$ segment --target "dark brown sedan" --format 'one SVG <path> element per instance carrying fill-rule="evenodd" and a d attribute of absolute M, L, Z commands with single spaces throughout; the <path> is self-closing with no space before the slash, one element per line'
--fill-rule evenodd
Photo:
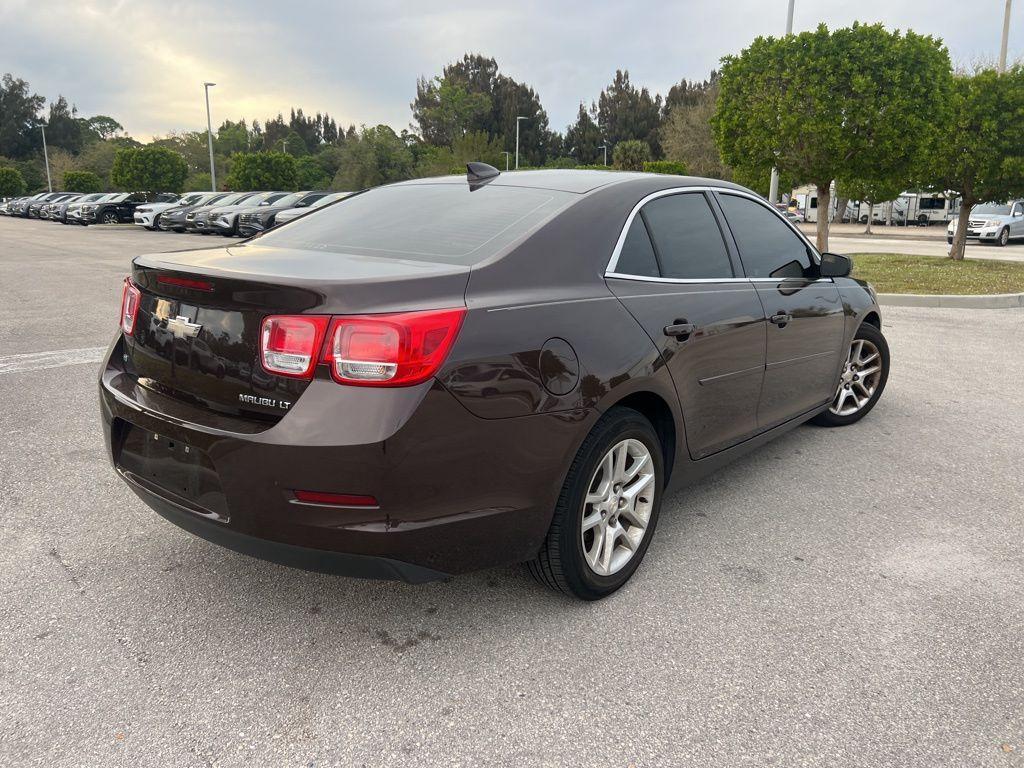
<path fill-rule="evenodd" d="M 118 473 L 145 503 L 180 527 L 232 549 L 297 567 L 419 582 L 495 565 L 527 561 L 538 580 L 583 599 L 595 599 L 615 591 L 636 571 L 652 538 L 664 493 L 689 482 L 809 419 L 831 427 L 855 422 L 873 408 L 885 385 L 890 359 L 872 289 L 851 278 L 846 258 L 817 252 L 798 231 L 758 196 L 733 184 L 696 178 L 583 171 L 498 172 L 474 165 L 469 176 L 419 180 L 365 191 L 236 246 L 138 257 L 125 283 L 120 328 L 100 377 L 101 404 L 110 456 Z"/>

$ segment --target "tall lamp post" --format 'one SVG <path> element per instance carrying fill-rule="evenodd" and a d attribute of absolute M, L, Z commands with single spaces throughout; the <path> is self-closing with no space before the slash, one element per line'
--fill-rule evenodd
<path fill-rule="evenodd" d="M 516 116 L 516 136 L 515 159 L 515 169 L 519 170 L 519 154 L 520 132 L 520 121 L 530 119 L 525 116 Z"/>
<path fill-rule="evenodd" d="M 509 170 L 511 153 L 507 151 L 502 151 L 502 154 L 505 155 L 506 159 L 506 172 L 510 171 Z"/>
<path fill-rule="evenodd" d="M 999 66 L 998 71 L 1003 74 L 1006 69 L 1006 64 L 1012 1 L 1013 0 L 1006 0 L 1000 52 L 999 59 Z"/>
<path fill-rule="evenodd" d="M 49 164 L 47 147 L 45 135 L 45 126 L 40 126 L 42 134 L 42 138 L 44 153 L 44 158 L 46 169 L 48 185 L 48 191 L 52 193 L 52 184 Z"/>
<path fill-rule="evenodd" d="M 599 146 L 598 149 L 603 150 L 603 165 L 607 167 L 607 150 L 608 148 L 606 143 Z"/>
<path fill-rule="evenodd" d="M 204 87 L 206 106 L 208 125 L 208 142 L 210 166 L 211 178 L 211 190 L 215 192 L 217 191 L 216 177 L 213 146 L 212 127 L 210 112 L 209 93 L 209 88 L 217 84 L 210 82 L 204 82 Z"/>
<path fill-rule="evenodd" d="M 779 176 L 778 169 L 773 167 L 771 175 L 769 194 L 769 202 L 773 204 L 777 203 L 778 199 Z M 786 35 L 792 35 L 795 0 L 789 0 L 788 6 L 786 26 Z"/>

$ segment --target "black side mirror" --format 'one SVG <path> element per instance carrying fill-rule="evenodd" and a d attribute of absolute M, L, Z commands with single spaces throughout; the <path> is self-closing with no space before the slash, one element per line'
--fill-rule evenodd
<path fill-rule="evenodd" d="M 850 258 L 843 255 L 826 252 L 821 254 L 821 262 L 819 271 L 820 277 L 848 277 L 852 270 L 852 262 Z"/>

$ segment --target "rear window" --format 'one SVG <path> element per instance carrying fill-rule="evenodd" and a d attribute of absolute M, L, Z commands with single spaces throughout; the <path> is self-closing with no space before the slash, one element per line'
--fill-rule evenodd
<path fill-rule="evenodd" d="M 416 184 L 382 187 L 352 196 L 325 209 L 315 216 L 303 217 L 283 228 L 266 232 L 253 245 L 313 250 L 380 257 L 468 265 L 483 261 L 535 228 L 553 214 L 577 199 L 578 195 L 560 191 L 487 185 L 472 191 L 465 184 Z"/>

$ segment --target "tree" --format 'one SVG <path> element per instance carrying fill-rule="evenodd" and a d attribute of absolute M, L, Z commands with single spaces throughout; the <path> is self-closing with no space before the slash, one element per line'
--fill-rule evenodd
<path fill-rule="evenodd" d="M 613 156 L 613 164 L 616 169 L 622 170 L 643 171 L 645 162 L 651 161 L 651 149 L 646 142 L 639 140 L 624 140 L 615 145 Z"/>
<path fill-rule="evenodd" d="M 188 175 L 188 165 L 181 155 L 165 147 L 157 146 L 147 146 L 139 148 L 126 148 L 118 150 L 115 154 L 111 175 L 112 183 L 124 190 L 160 192 L 180 192 Z"/>
<path fill-rule="evenodd" d="M 689 81 L 684 78 L 679 83 L 672 85 L 664 100 L 662 116 L 663 122 L 671 117 L 676 107 L 689 108 L 694 107 L 706 101 L 709 93 L 713 91 L 717 94 L 717 82 L 719 78 L 719 73 L 713 70 L 707 80 L 701 81 Z"/>
<path fill-rule="evenodd" d="M 881 25 L 856 25 L 830 33 L 823 24 L 815 30 L 778 39 L 759 37 L 739 55 L 723 58 L 719 97 L 713 123 L 717 143 L 725 162 L 749 175 L 765 174 L 774 166 L 799 181 L 813 183 L 817 186 L 820 211 L 829 210 L 831 181 L 838 178 L 909 183 L 914 175 L 914 162 L 934 149 L 936 123 L 941 123 L 946 112 L 951 72 L 949 56 L 941 42 L 931 37 L 885 30 Z M 817 217 L 817 246 L 827 251 L 829 216 Z"/>
<path fill-rule="evenodd" d="M 95 193 L 103 190 L 103 180 L 96 174 L 90 171 L 66 171 L 63 175 L 63 186 L 65 190 L 74 191 L 82 193 Z"/>
<path fill-rule="evenodd" d="M 596 164 L 603 161 L 604 155 L 600 148 L 603 142 L 601 130 L 581 101 L 579 108 L 576 122 L 567 128 L 564 140 L 564 144 L 567 151 L 574 157 L 578 164 Z"/>
<path fill-rule="evenodd" d="M 76 159 L 79 170 L 91 171 L 103 180 L 104 190 L 110 190 L 112 186 L 110 180 L 116 152 L 120 149 L 132 147 L 141 147 L 138 143 L 131 139 L 122 137 L 113 139 L 93 141 L 86 146 Z"/>
<path fill-rule="evenodd" d="M 693 175 L 727 180 L 732 177 L 731 171 L 723 162 L 717 146 L 711 124 L 718 92 L 718 85 L 713 85 L 697 94 L 690 92 L 685 101 L 681 98 L 674 104 L 663 125 L 661 133 L 661 142 L 666 159 L 683 163 Z"/>
<path fill-rule="evenodd" d="M 661 96 L 652 97 L 647 88 L 637 89 L 630 81 L 628 71 L 617 70 L 613 82 L 603 90 L 598 99 L 597 112 L 597 121 L 604 137 L 611 145 L 623 141 L 636 139 L 646 142 L 656 156 L 661 156 L 661 148 L 658 134 L 661 117 Z"/>
<path fill-rule="evenodd" d="M 30 93 L 28 83 L 9 74 L 5 74 L 0 82 L 0 154 L 16 159 L 21 159 L 29 156 L 39 149 L 41 142 L 39 127 L 42 123 L 38 116 L 45 103 L 45 97 Z"/>
<path fill-rule="evenodd" d="M 77 110 L 73 105 L 69 106 L 68 102 L 63 96 L 59 96 L 56 102 L 50 103 L 49 114 L 46 125 L 46 137 L 49 147 L 65 149 L 72 154 L 77 154 L 82 148 L 84 142 L 82 121 L 77 117 Z"/>
<path fill-rule="evenodd" d="M 414 170 L 412 153 L 403 141 L 388 125 L 378 125 L 370 128 L 364 127 L 358 136 L 348 139 L 344 147 L 342 164 L 332 183 L 332 189 L 347 191 L 356 190 L 411 178 Z"/>
<path fill-rule="evenodd" d="M 92 140 L 105 140 L 113 138 L 120 132 L 124 131 L 123 126 L 113 118 L 105 115 L 97 115 L 82 120 L 83 127 L 87 137 Z"/>
<path fill-rule="evenodd" d="M 215 152 L 225 155 L 231 155 L 235 153 L 249 151 L 251 139 L 245 119 L 235 122 L 226 119 L 218 129 L 214 140 Z"/>
<path fill-rule="evenodd" d="M 21 173 L 16 167 L 0 167 L 0 198 L 13 197 L 17 197 L 23 195 L 26 190 L 26 186 L 25 181 Z"/>
<path fill-rule="evenodd" d="M 295 158 L 282 152 L 271 151 L 267 152 L 238 153 L 231 157 L 230 170 L 227 179 L 227 187 L 240 191 L 265 190 L 294 190 L 298 188 L 297 170 Z"/>
<path fill-rule="evenodd" d="M 296 185 L 298 189 L 307 190 L 315 190 L 326 189 L 330 184 L 333 177 L 326 172 L 315 156 L 307 155 L 296 159 Z"/>
<path fill-rule="evenodd" d="M 870 234 L 872 227 L 872 208 L 874 204 L 895 199 L 905 188 L 903 184 L 882 181 L 851 179 L 841 179 L 837 185 L 842 189 L 842 196 L 839 200 L 840 204 L 845 206 L 844 200 L 859 200 L 867 204 L 867 218 L 865 233 Z M 824 214 L 819 201 L 819 217 Z M 841 221 L 842 212 L 837 209 L 837 215 Z"/>
<path fill-rule="evenodd" d="M 1002 75 L 990 69 L 954 77 L 951 100 L 952 115 L 933 148 L 925 175 L 926 184 L 937 190 L 958 192 L 961 196 L 961 205 L 950 255 L 956 261 L 964 258 L 967 226 L 971 208 L 980 202 L 1001 201 L 1024 195 L 1024 67 L 1016 65 Z"/>
<path fill-rule="evenodd" d="M 420 125 L 421 133 L 425 141 L 436 146 L 450 146 L 453 140 L 482 122 L 482 118 L 490 113 L 491 103 L 487 94 L 470 92 L 465 85 L 440 77 L 429 81 L 421 78 L 417 86 L 417 100 L 413 103 L 414 117 Z"/>

